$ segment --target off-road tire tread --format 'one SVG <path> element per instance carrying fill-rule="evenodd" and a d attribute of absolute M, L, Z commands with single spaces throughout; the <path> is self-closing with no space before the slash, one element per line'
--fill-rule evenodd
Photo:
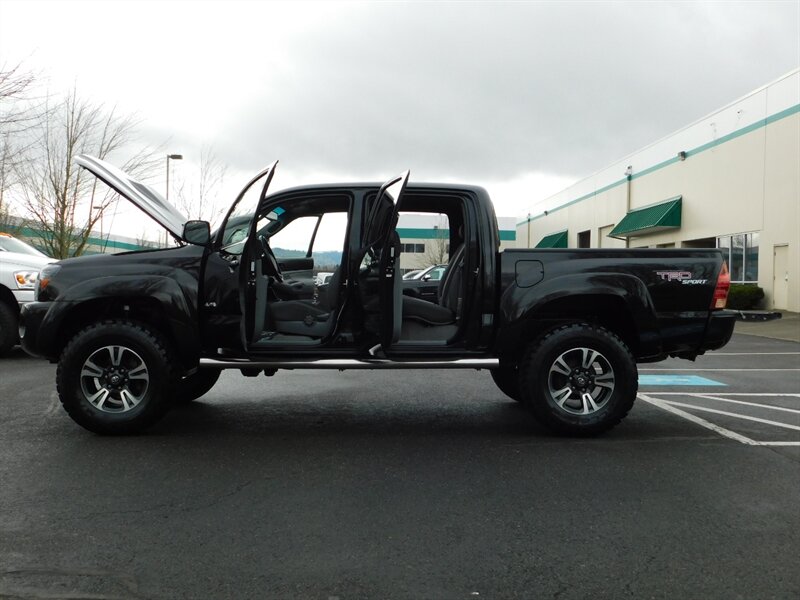
<path fill-rule="evenodd" d="M 56 374 L 56 387 L 61 404 L 72 419 L 86 429 L 102 435 L 128 435 L 140 433 L 161 419 L 170 406 L 169 400 L 177 376 L 171 351 L 164 340 L 141 323 L 126 319 L 108 319 L 91 324 L 81 330 L 71 338 L 62 351 L 58 363 Z M 166 372 L 166 381 L 162 383 L 163 387 L 162 391 L 163 397 L 138 416 L 135 421 L 110 426 L 91 421 L 69 400 L 65 401 L 69 396 L 68 390 L 64 388 L 65 376 L 63 369 L 82 342 L 83 338 L 91 332 L 109 325 L 128 327 L 145 337 L 156 352 Z"/>
<path fill-rule="evenodd" d="M 616 426 L 628 415 L 635 401 L 636 393 L 631 394 L 616 406 L 612 416 L 598 423 L 579 429 L 556 419 L 547 409 L 546 403 L 541 402 L 530 402 L 530 398 L 522 391 L 527 387 L 525 377 L 535 378 L 539 361 L 542 354 L 542 348 L 555 336 L 572 329 L 577 333 L 584 332 L 607 337 L 625 353 L 633 367 L 635 377 L 638 373 L 635 358 L 626 344 L 613 332 L 599 325 L 594 325 L 584 322 L 573 322 L 556 327 L 543 335 L 529 346 L 520 362 L 519 372 L 520 378 L 521 402 L 529 408 L 537 421 L 558 434 L 581 437 L 591 437 L 610 430 Z"/>

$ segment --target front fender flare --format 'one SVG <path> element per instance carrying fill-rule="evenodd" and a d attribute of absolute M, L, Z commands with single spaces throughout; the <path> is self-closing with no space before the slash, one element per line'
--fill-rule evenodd
<path fill-rule="evenodd" d="M 76 310 L 88 303 L 95 303 L 101 301 L 125 303 L 143 299 L 153 300 L 158 306 L 162 317 L 167 324 L 168 331 L 162 333 L 171 339 L 182 356 L 197 356 L 200 345 L 196 290 L 192 290 L 188 293 L 175 279 L 159 275 L 139 276 L 113 276 L 90 279 L 72 286 L 59 296 L 48 311 L 41 326 L 37 345 L 41 348 L 56 348 L 59 344 L 57 337 L 68 323 L 70 315 L 74 315 Z"/>

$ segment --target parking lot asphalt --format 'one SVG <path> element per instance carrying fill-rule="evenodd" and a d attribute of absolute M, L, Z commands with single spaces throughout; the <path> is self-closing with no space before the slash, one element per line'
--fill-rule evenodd
<path fill-rule="evenodd" d="M 608 435 L 586 440 L 556 437 L 539 427 L 521 407 L 498 392 L 486 371 L 290 372 L 251 379 L 226 371 L 217 386 L 195 405 L 174 410 L 147 435 L 105 439 L 82 430 L 65 415 L 54 393 L 54 366 L 17 354 L 0 362 L 0 597 L 7 598 L 530 598 L 795 598 L 800 596 L 800 343 L 737 334 L 723 350 L 692 362 L 673 360 L 640 366 L 640 397 L 628 418 Z"/>

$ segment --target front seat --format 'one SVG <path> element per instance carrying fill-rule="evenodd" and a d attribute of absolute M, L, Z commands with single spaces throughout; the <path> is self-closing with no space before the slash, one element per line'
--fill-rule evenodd
<path fill-rule="evenodd" d="M 278 333 L 307 336 L 317 338 L 325 337 L 331 332 L 335 319 L 335 310 L 338 304 L 338 295 L 341 279 L 341 267 L 336 267 L 327 285 L 316 304 L 311 300 L 277 300 L 269 303 L 268 307 L 275 329 Z"/>

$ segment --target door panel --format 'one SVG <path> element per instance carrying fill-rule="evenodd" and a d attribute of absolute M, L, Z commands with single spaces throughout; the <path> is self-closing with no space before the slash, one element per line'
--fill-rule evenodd
<path fill-rule="evenodd" d="M 369 330 L 377 323 L 377 331 L 370 332 L 377 334 L 384 351 L 399 339 L 401 324 L 401 300 L 402 288 L 399 271 L 399 238 L 395 230 L 398 217 L 398 206 L 406 187 L 410 172 L 406 172 L 386 182 L 380 189 L 373 203 L 364 228 L 361 250 L 358 257 L 361 272 L 366 279 L 373 279 L 376 274 L 377 302 L 375 297 L 362 297 L 362 302 L 365 309 L 365 327 Z M 374 289 L 370 281 L 365 281 L 362 289 Z"/>
<path fill-rule="evenodd" d="M 278 263 L 282 273 L 311 272 L 314 267 L 314 262 L 312 257 L 303 257 L 299 258 L 278 258 Z"/>

